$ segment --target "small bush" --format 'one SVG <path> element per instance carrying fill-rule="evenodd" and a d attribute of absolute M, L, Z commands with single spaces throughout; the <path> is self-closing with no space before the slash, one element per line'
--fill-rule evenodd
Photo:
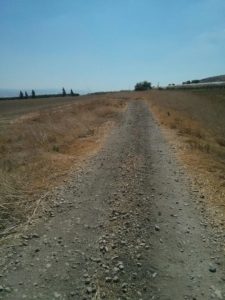
<path fill-rule="evenodd" d="M 55 152 L 59 152 L 59 146 L 57 145 L 53 145 L 52 151 L 53 150 Z"/>

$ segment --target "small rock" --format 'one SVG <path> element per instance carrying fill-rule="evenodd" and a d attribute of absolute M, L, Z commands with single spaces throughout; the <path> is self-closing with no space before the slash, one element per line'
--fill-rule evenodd
<path fill-rule="evenodd" d="M 141 258 L 141 254 L 137 254 L 137 256 L 136 256 L 139 261 Z"/>
<path fill-rule="evenodd" d="M 111 282 L 112 280 L 112 278 L 110 277 L 106 277 L 105 280 L 107 282 Z"/>
<path fill-rule="evenodd" d="M 39 238 L 40 237 L 37 233 L 33 233 L 32 236 L 34 238 Z"/>
<path fill-rule="evenodd" d="M 56 298 L 60 298 L 61 296 L 61 294 L 57 292 L 54 292 L 54 297 Z"/>
<path fill-rule="evenodd" d="M 115 249 L 116 247 L 115 243 L 114 245 L 113 243 L 111 246 L 112 249 Z"/>
<path fill-rule="evenodd" d="M 212 265 L 209 267 L 209 271 L 213 273 L 217 272 L 216 271 L 216 267 Z"/>
<path fill-rule="evenodd" d="M 5 291 L 9 293 L 11 292 L 11 288 L 7 287 L 5 287 Z"/>
<path fill-rule="evenodd" d="M 119 282 L 119 280 L 118 276 L 114 276 L 113 279 L 114 284 L 115 283 Z"/>
<path fill-rule="evenodd" d="M 143 266 L 142 265 L 142 264 L 138 262 L 137 265 L 139 267 Z"/>
<path fill-rule="evenodd" d="M 92 292 L 92 287 L 89 286 L 89 288 L 88 286 L 86 290 L 88 294 L 91 294 Z"/>
<path fill-rule="evenodd" d="M 86 285 L 90 284 L 91 280 L 90 278 L 86 278 L 84 282 L 86 283 L 84 284 L 88 284 Z"/>
<path fill-rule="evenodd" d="M 113 273 L 115 274 L 119 272 L 120 269 L 116 267 L 113 268 Z"/>
<path fill-rule="evenodd" d="M 223 297 L 221 291 L 217 289 L 215 289 L 214 292 L 217 298 L 219 299 L 223 299 Z"/>
<path fill-rule="evenodd" d="M 120 270 L 123 270 L 124 269 L 124 265 L 121 263 L 120 262 L 118 266 Z"/>
<path fill-rule="evenodd" d="M 160 227 L 157 225 L 155 225 L 155 231 L 160 231 Z"/>

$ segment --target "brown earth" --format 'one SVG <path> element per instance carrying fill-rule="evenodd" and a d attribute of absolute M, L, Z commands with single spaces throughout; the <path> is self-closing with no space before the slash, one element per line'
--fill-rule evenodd
<path fill-rule="evenodd" d="M 114 94 L 114 98 L 128 101 L 127 109 L 123 111 L 100 149 L 95 153 L 82 165 L 71 173 L 67 180 L 56 188 L 48 197 L 48 204 L 44 213 L 38 210 L 39 219 L 35 219 L 29 227 L 20 235 L 6 238 L 1 247 L 0 299 L 137 299 L 172 299 L 225 299 L 224 248 L 224 235 L 218 227 L 212 226 L 210 216 L 205 212 L 202 200 L 207 203 L 200 190 L 193 189 L 190 179 L 182 165 L 177 160 L 177 148 L 166 141 L 158 124 L 149 110 L 148 100 L 156 94 L 140 93 Z M 158 110 L 153 110 L 156 117 Z"/>

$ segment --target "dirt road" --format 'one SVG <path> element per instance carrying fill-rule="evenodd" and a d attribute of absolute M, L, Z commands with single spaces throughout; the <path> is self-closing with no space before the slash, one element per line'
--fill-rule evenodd
<path fill-rule="evenodd" d="M 221 237 L 214 234 L 204 218 L 197 209 L 196 202 L 198 194 L 191 191 L 188 181 L 181 167 L 177 165 L 174 157 L 144 101 L 135 100 L 130 102 L 119 124 L 112 132 L 102 150 L 86 164 L 84 168 L 74 173 L 71 181 L 56 191 L 52 197 L 54 205 L 24 236 L 15 240 L 13 246 L 11 242 L 1 247 L 0 292 L 0 299 L 143 299 L 177 300 L 182 299 L 225 299 L 224 253 L 220 250 Z"/>

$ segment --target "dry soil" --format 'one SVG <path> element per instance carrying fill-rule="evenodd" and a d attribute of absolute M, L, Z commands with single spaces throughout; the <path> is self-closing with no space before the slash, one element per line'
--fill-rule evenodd
<path fill-rule="evenodd" d="M 181 166 L 177 164 L 173 150 L 166 142 L 146 103 L 141 100 L 134 100 L 129 102 L 127 109 L 124 113 L 118 126 L 112 130 L 103 148 L 87 162 L 85 166 L 74 172 L 72 178 L 53 193 L 52 197 L 53 205 L 24 235 L 9 241 L 1 246 L 0 273 L 0 299 L 139 299 L 179 300 L 184 299 L 225 299 L 224 254 L 221 247 L 225 237 L 217 234 L 208 224 L 208 219 L 201 214 L 197 205 L 199 198 L 198 192 L 191 190 L 188 179 Z"/>

